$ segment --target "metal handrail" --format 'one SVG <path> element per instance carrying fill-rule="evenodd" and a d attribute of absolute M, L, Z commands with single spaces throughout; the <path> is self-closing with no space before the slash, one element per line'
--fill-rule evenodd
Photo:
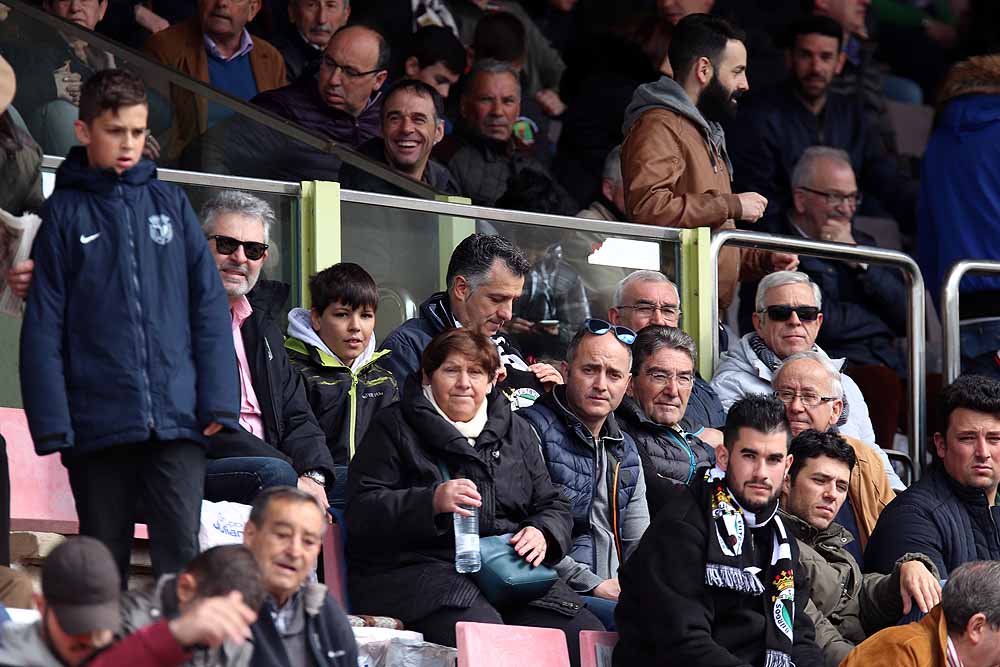
<path fill-rule="evenodd" d="M 944 353 L 944 383 L 950 385 L 961 373 L 960 316 L 959 302 L 960 298 L 959 285 L 967 273 L 979 274 L 983 273 L 1000 274 L 1000 261 L 974 260 L 969 259 L 956 262 L 949 271 L 942 286 L 941 300 Z"/>
<path fill-rule="evenodd" d="M 909 401 L 909 453 L 914 463 L 914 475 L 919 478 L 923 461 L 925 431 L 924 406 L 926 392 L 925 381 L 925 294 L 923 277 L 914 259 L 902 252 L 874 247 L 817 241 L 798 237 L 790 237 L 728 229 L 713 236 L 710 252 L 710 261 L 716 267 L 721 249 L 725 245 L 776 251 L 790 251 L 803 255 L 828 259 L 849 260 L 890 265 L 900 268 L 907 276 L 909 287 L 908 303 L 909 311 L 907 331 L 908 341 Z M 717 365 L 719 356 L 718 308 L 713 310 L 713 359 Z M 712 304 L 718 303 L 718 275 L 716 271 L 709 287 Z"/>
<path fill-rule="evenodd" d="M 143 74 L 166 81 L 198 95 L 209 101 L 226 107 L 281 134 L 321 151 L 334 155 L 344 162 L 376 176 L 416 196 L 433 198 L 437 193 L 433 188 L 369 158 L 349 147 L 330 140 L 276 114 L 216 89 L 204 82 L 192 78 L 151 59 L 149 55 L 123 45 L 59 17 L 53 16 L 23 0 L 11 0 L 5 3 L 15 10 L 31 19 L 65 35 L 85 41 L 99 49 L 113 53 L 128 60 L 129 66 L 141 70 Z"/>

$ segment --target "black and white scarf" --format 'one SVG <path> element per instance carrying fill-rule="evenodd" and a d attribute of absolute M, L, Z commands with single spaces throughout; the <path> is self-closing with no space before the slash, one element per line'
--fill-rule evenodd
<path fill-rule="evenodd" d="M 750 336 L 749 345 L 759 360 L 770 370 L 772 374 L 781 366 L 782 360 L 772 351 L 768 348 L 766 343 L 756 332 Z M 849 404 L 845 393 L 842 399 L 843 407 L 842 412 L 837 422 L 836 426 L 841 427 L 847 423 L 849 415 Z M 811 349 L 811 351 L 825 354 L 814 344 Z"/>
<path fill-rule="evenodd" d="M 766 660 L 764 667 L 790 667 L 795 609 L 794 567 L 789 537 L 781 520 L 777 515 L 777 502 L 760 513 L 751 512 L 741 507 L 728 488 L 724 471 L 715 466 L 706 472 L 705 479 L 711 494 L 709 521 L 714 528 L 716 540 L 709 537 L 706 563 L 705 582 L 707 586 L 732 590 L 748 595 L 762 597 L 763 613 L 767 621 L 765 636 Z M 766 572 L 761 573 L 754 563 L 751 555 L 743 549 L 748 530 L 769 526 L 772 537 L 771 559 Z"/>

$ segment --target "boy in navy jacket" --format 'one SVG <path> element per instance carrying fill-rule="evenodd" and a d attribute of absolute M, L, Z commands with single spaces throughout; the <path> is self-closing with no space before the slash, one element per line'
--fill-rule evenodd
<path fill-rule="evenodd" d="M 42 211 L 43 222 L 33 246 L 34 274 L 21 333 L 21 387 L 30 430 L 39 456 L 59 452 L 68 471 L 82 533 L 102 540 L 111 548 L 126 583 L 136 508 L 141 499 L 149 532 L 154 575 L 178 571 L 199 552 L 197 537 L 205 467 L 205 441 L 222 428 L 237 429 L 239 387 L 226 298 L 205 239 L 185 194 L 178 187 L 157 181 L 155 164 L 142 158 L 149 107 L 142 81 L 121 70 L 104 70 L 93 75 L 83 87 L 75 130 L 82 147 L 73 148 L 57 172 L 55 190 Z"/>

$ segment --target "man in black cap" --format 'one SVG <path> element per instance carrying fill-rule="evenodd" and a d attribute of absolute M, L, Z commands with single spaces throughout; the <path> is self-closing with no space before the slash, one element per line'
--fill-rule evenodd
<path fill-rule="evenodd" d="M 250 638 L 249 625 L 257 616 L 242 603 L 236 591 L 225 597 L 208 598 L 178 618 L 148 626 L 104 651 L 92 661 L 96 653 L 107 647 L 120 627 L 120 579 L 117 567 L 109 549 L 96 539 L 81 536 L 70 539 L 53 550 L 45 562 L 42 573 L 42 594 L 36 596 L 36 604 L 41 615 L 40 621 L 29 625 L 5 624 L 0 632 L 0 667 L 76 667 L 85 663 L 93 667 L 111 667 L 128 664 L 156 667 L 177 667 L 191 659 L 190 648 L 196 646 L 218 646 L 225 640 L 237 642 Z"/>

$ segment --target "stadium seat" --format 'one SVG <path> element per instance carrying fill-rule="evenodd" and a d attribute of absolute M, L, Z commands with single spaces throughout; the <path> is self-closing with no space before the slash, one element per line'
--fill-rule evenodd
<path fill-rule="evenodd" d="M 6 439 L 11 487 L 11 530 L 49 532 L 72 536 L 80 531 L 67 472 L 57 455 L 39 456 L 35 453 L 24 410 L 12 408 L 0 408 L 0 433 Z M 148 532 L 145 524 L 136 524 L 135 538 L 148 539 Z"/>
<path fill-rule="evenodd" d="M 333 522 L 325 533 L 322 546 L 324 582 L 330 594 L 338 601 L 345 612 L 349 609 L 348 605 L 346 583 L 346 565 L 344 559 L 343 543 L 341 529 L 341 525 Z"/>
<path fill-rule="evenodd" d="M 559 629 L 459 622 L 456 626 L 458 657 L 458 667 L 569 667 L 569 656 L 565 634 Z"/>
<path fill-rule="evenodd" d="M 581 631 L 579 635 L 581 662 L 581 667 L 600 667 L 597 651 L 599 647 L 613 648 L 618 642 L 618 634 L 614 632 L 586 631 Z"/>

